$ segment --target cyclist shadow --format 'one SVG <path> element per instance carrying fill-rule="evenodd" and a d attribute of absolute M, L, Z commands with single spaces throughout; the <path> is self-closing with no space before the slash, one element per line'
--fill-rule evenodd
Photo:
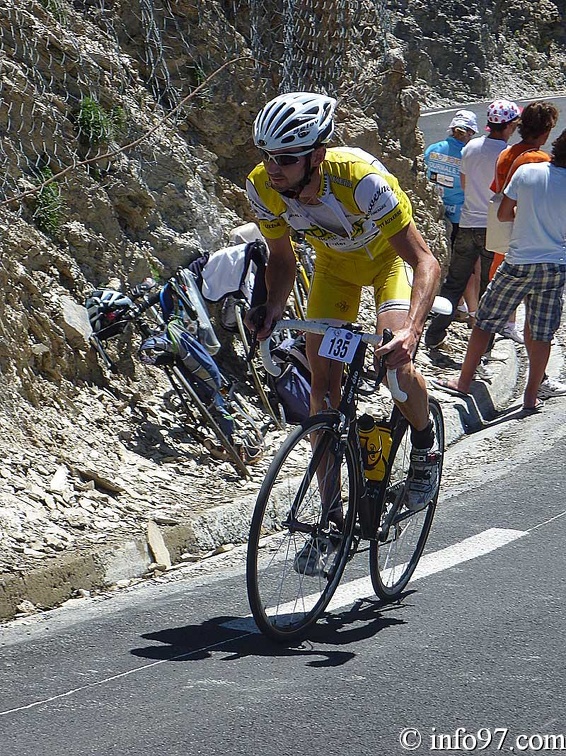
<path fill-rule="evenodd" d="M 157 644 L 131 649 L 130 653 L 134 656 L 158 661 L 181 662 L 199 661 L 216 658 L 218 653 L 225 654 L 223 661 L 235 661 L 248 657 L 316 657 L 324 657 L 310 660 L 306 664 L 313 667 L 338 667 L 357 657 L 353 650 L 322 650 L 317 644 L 344 646 L 373 637 L 385 629 L 406 622 L 396 617 L 384 615 L 399 608 L 400 604 L 384 604 L 375 599 L 362 599 L 344 612 L 324 615 L 311 630 L 306 640 L 287 645 L 280 645 L 260 634 L 252 620 L 228 616 L 211 618 L 198 625 L 189 625 L 164 629 L 142 634 L 142 638 Z"/>

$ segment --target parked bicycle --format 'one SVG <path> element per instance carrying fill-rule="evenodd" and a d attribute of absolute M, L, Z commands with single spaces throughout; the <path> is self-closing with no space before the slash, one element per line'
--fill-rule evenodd
<path fill-rule="evenodd" d="M 265 279 L 268 249 L 256 226 L 257 237 L 252 240 L 223 248 L 211 254 L 204 253 L 190 263 L 189 269 L 193 272 L 200 291 L 206 301 L 220 305 L 219 324 L 238 338 L 233 342 L 237 352 L 246 361 L 247 375 L 263 408 L 276 428 L 282 429 L 291 418 L 282 401 L 276 385 L 265 372 L 260 360 L 255 356 L 254 341 L 245 324 L 245 316 L 249 309 L 265 301 L 267 294 Z M 296 276 L 285 314 L 290 318 L 304 318 L 306 314 L 307 299 L 313 267 L 313 249 L 299 236 L 293 243 L 296 262 Z M 278 337 L 281 341 L 292 336 L 290 332 L 281 332 Z"/>
<path fill-rule="evenodd" d="M 109 369 L 117 371 L 105 346 L 107 340 L 125 332 L 130 327 L 135 328 L 143 340 L 137 352 L 145 364 L 156 365 L 164 371 L 188 420 L 186 427 L 189 434 L 215 457 L 229 461 L 242 476 L 249 476 L 247 466 L 262 455 L 264 448 L 262 420 L 240 390 L 239 386 L 221 372 L 212 355 L 220 346 L 191 273 L 187 269 L 179 268 L 163 287 L 159 287 L 151 280 L 133 289 L 130 296 L 110 290 L 96 290 L 85 303 L 94 330 L 90 341 Z"/>
<path fill-rule="evenodd" d="M 295 641 L 304 637 L 309 627 L 321 616 L 338 586 L 347 562 L 353 557 L 362 539 L 369 540 L 369 565 L 373 589 L 382 600 L 391 601 L 399 596 L 412 576 L 425 546 L 436 508 L 438 488 L 424 509 L 414 512 L 402 503 L 409 467 L 411 446 L 409 424 L 395 405 L 386 423 L 390 448 L 381 482 L 369 481 L 364 472 L 356 403 L 357 391 L 369 374 L 364 365 L 368 345 L 377 345 L 382 340 L 375 334 L 365 333 L 355 324 L 338 329 L 320 321 L 281 321 L 276 328 L 300 328 L 311 333 L 324 334 L 325 355 L 345 363 L 347 368 L 339 409 L 324 411 L 305 420 L 289 435 L 271 463 L 258 496 L 251 524 L 247 555 L 247 587 L 250 606 L 257 625 L 264 634 L 279 642 Z M 444 428 L 441 407 L 433 397 L 429 401 L 439 459 L 439 485 L 444 451 Z M 394 370 L 388 372 L 388 385 L 394 397 L 399 390 Z M 386 372 L 383 360 L 378 375 L 369 373 L 378 387 Z M 270 371 L 276 368 L 269 363 L 269 350 L 262 342 L 263 356 Z M 315 548 L 321 559 L 313 564 L 311 557 Z"/>

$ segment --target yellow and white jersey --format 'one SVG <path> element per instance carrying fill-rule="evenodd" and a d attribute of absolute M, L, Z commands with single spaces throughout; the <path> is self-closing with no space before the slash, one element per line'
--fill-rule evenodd
<path fill-rule="evenodd" d="M 303 233 L 317 253 L 332 257 L 334 253 L 361 254 L 372 259 L 384 253 L 392 253 L 386 239 L 402 230 L 412 220 L 412 209 L 408 197 L 400 187 L 397 180 L 378 160 L 356 148 L 333 148 L 327 150 L 321 169 L 321 183 L 318 194 L 320 205 L 307 205 L 283 196 L 271 188 L 265 166 L 261 162 L 247 177 L 247 191 L 252 208 L 259 222 L 261 233 L 268 239 L 280 238 L 291 228 Z"/>

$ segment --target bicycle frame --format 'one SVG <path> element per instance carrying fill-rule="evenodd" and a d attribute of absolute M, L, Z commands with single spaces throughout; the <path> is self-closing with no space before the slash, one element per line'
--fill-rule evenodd
<path fill-rule="evenodd" d="M 372 511 L 375 507 L 372 497 L 373 487 L 369 484 L 365 475 L 357 421 L 356 406 L 357 390 L 364 376 L 364 367 L 367 349 L 370 344 L 387 343 L 394 335 L 386 328 L 383 335 L 383 341 L 379 336 L 366 335 L 358 344 L 353 358 L 348 367 L 346 380 L 342 389 L 341 401 L 336 411 L 338 419 L 337 427 L 343 443 L 351 435 L 359 462 L 360 478 L 360 498 L 358 505 L 360 515 L 361 537 L 367 540 L 386 539 L 391 526 L 395 520 L 396 508 L 392 508 L 383 526 L 379 528 Z M 397 385 L 396 371 L 387 370 L 384 360 L 381 360 L 379 370 L 375 377 L 376 389 L 387 374 L 393 396 L 402 400 L 406 397 Z M 324 333 L 330 324 L 305 321 L 280 321 L 281 325 L 288 328 L 302 329 L 308 332 Z M 274 375 L 279 368 L 270 360 L 268 342 L 263 342 L 260 346 L 261 354 L 266 370 Z M 398 420 L 403 416 L 395 405 L 390 418 L 392 434 L 396 432 Z M 349 330 L 353 333 L 362 331 L 361 327 L 351 324 L 343 324 L 342 328 Z M 312 479 L 312 475 L 305 480 L 297 493 L 296 501 L 300 500 L 302 488 L 309 485 Z M 381 501 L 385 494 L 384 482 L 378 486 L 378 497 Z M 318 457 L 313 457 L 312 469 L 316 469 Z M 387 480 L 390 470 L 388 461 L 384 481 Z"/>

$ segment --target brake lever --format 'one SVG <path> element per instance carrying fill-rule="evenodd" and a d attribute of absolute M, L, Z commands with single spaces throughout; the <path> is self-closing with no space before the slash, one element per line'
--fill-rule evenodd
<path fill-rule="evenodd" d="M 250 347 L 246 357 L 247 364 L 248 363 L 252 362 L 257 353 L 258 345 L 257 331 L 255 330 L 251 332 Z"/>
<path fill-rule="evenodd" d="M 386 360 L 386 354 L 379 358 L 379 367 L 376 380 L 376 385 L 379 385 L 383 380 L 385 376 L 387 371 Z M 391 330 L 386 328 L 383 331 L 381 346 L 382 346 L 388 343 L 394 338 L 394 334 Z"/>
<path fill-rule="evenodd" d="M 256 355 L 258 347 L 257 331 L 265 324 L 266 310 L 265 305 L 259 305 L 253 311 L 250 319 L 254 327 L 251 331 L 250 347 L 246 359 L 249 364 Z"/>

